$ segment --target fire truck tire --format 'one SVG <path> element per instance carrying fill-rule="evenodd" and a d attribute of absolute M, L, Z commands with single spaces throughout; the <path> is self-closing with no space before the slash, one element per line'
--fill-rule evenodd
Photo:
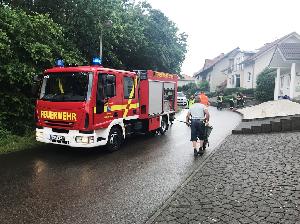
<path fill-rule="evenodd" d="M 157 135 L 157 130 L 152 130 L 154 131 L 149 131 L 145 134 L 150 137 L 155 137 L 153 136 Z"/>
<path fill-rule="evenodd" d="M 166 118 L 162 118 L 161 122 L 161 126 L 158 130 L 161 135 L 164 135 L 168 128 L 168 123 Z"/>
<path fill-rule="evenodd" d="M 112 127 L 109 134 L 107 145 L 108 150 L 112 152 L 115 151 L 119 150 L 121 146 L 123 139 L 122 133 L 120 129 L 116 127 Z"/>

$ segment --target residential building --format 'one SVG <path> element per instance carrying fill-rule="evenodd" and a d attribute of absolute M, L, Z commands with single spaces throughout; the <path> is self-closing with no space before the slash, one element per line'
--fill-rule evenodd
<path fill-rule="evenodd" d="M 275 80 L 274 99 L 275 101 L 281 98 L 285 98 L 296 99 L 300 100 L 300 43 L 282 43 L 277 45 L 274 53 L 271 59 L 269 67 L 277 69 L 277 75 Z"/>
<path fill-rule="evenodd" d="M 255 54 L 254 52 L 247 51 L 243 51 L 239 50 L 238 52 L 237 50 L 235 55 L 233 54 L 231 58 L 229 60 L 229 67 L 222 71 L 227 75 L 227 88 L 231 88 L 244 87 L 244 83 L 248 81 L 249 80 L 249 76 L 248 74 L 244 74 L 244 66 L 242 62 Z"/>
<path fill-rule="evenodd" d="M 177 82 L 178 87 L 180 87 L 186 85 L 190 83 L 196 83 L 197 80 L 193 77 L 187 75 L 183 75 L 183 78 L 178 79 L 178 84 Z"/>
<path fill-rule="evenodd" d="M 205 80 L 209 82 L 210 87 L 210 91 L 212 92 L 216 91 L 219 86 L 227 82 L 227 76 L 224 72 L 225 69 L 229 67 L 230 63 L 230 59 L 238 52 L 241 50 L 238 47 L 226 54 L 223 53 L 213 59 L 206 59 L 203 68 L 199 71 L 194 74 L 194 77 L 201 81 Z"/>
<path fill-rule="evenodd" d="M 245 88 L 256 88 L 256 81 L 258 76 L 264 69 L 268 67 L 274 54 L 276 50 L 278 45 L 286 43 L 300 43 L 300 37 L 297 33 L 293 32 L 285 36 L 270 43 L 265 44 L 264 46 L 259 49 L 258 50 L 255 54 L 250 57 L 249 57 L 242 62 L 244 78 L 241 86 Z"/>
<path fill-rule="evenodd" d="M 242 87 L 243 88 L 256 88 L 256 80 L 260 73 L 269 66 L 273 59 L 272 66 L 276 65 L 273 57 L 276 52 L 281 52 L 280 49 L 287 49 L 287 48 L 283 48 L 284 44 L 291 44 L 292 48 L 296 44 L 300 43 L 300 37 L 295 31 L 283 37 L 265 45 L 260 48 L 255 52 L 247 51 L 242 51 L 238 47 L 226 54 L 221 54 L 213 59 L 206 59 L 202 69 L 194 74 L 194 77 L 201 81 L 206 80 L 210 83 L 210 91 L 212 92 L 216 91 L 218 87 L 223 86 L 230 88 Z M 290 94 L 285 94 L 291 90 L 283 90 L 288 87 L 290 84 L 288 80 L 292 73 L 287 73 L 285 68 L 280 67 L 280 79 L 283 79 L 280 85 L 284 86 L 279 91 L 278 95 L 292 95 Z M 295 69 L 297 70 L 298 66 L 297 62 L 295 62 Z M 283 62 L 288 59 L 282 58 Z M 291 67 L 294 62 L 291 62 L 290 67 Z M 286 73 L 284 78 L 282 73 Z M 289 47 L 290 51 L 293 50 Z"/>

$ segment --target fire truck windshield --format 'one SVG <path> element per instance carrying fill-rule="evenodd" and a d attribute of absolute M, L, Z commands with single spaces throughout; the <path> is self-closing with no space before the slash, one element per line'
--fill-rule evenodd
<path fill-rule="evenodd" d="M 92 73 L 84 72 L 66 72 L 62 73 L 47 73 L 44 77 L 41 89 L 40 99 L 48 101 L 63 102 L 79 102 L 86 101 L 90 97 L 93 75 L 92 77 Z"/>

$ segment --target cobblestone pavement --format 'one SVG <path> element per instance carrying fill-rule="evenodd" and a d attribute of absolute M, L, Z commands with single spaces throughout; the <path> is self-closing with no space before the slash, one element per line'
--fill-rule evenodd
<path fill-rule="evenodd" d="M 295 223 L 300 224 L 300 133 L 278 133 L 276 134 L 254 135 L 232 135 L 227 138 L 215 152 L 190 178 L 183 187 L 176 192 L 157 213 L 153 215 L 148 222 L 159 223 L 233 223 L 285 223 L 283 224 Z"/>

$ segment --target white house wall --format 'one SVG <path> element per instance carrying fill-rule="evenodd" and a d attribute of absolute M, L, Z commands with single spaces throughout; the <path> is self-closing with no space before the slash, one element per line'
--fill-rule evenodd
<path fill-rule="evenodd" d="M 222 83 L 227 80 L 227 76 L 222 71 L 228 67 L 229 65 L 229 59 L 227 58 L 225 58 L 221 60 L 221 61 L 214 65 L 213 69 L 211 73 L 210 87 L 210 91 L 213 92 L 217 91 L 216 90 L 216 87 L 220 85 Z"/>
<path fill-rule="evenodd" d="M 254 88 L 256 88 L 256 84 L 257 78 L 262 71 L 266 68 L 268 67 L 274 53 L 275 49 L 275 46 L 268 51 L 261 55 L 255 60 L 254 69 L 254 81 L 253 79 Z"/>
<path fill-rule="evenodd" d="M 239 72 L 240 76 L 240 87 L 244 88 L 243 85 L 245 81 L 246 78 L 247 80 L 247 78 L 244 74 L 244 70 L 240 70 Z"/>
<path fill-rule="evenodd" d="M 299 98 L 300 96 L 300 63 L 297 64 L 296 62 L 296 72 L 295 83 L 294 98 Z"/>
<path fill-rule="evenodd" d="M 228 74 L 227 77 L 227 88 L 233 88 L 232 82 L 233 76 L 232 74 Z"/>
<path fill-rule="evenodd" d="M 208 73 L 206 77 L 206 81 L 210 82 L 209 83 L 210 88 L 212 84 L 211 85 L 211 81 L 212 71 L 208 72 Z M 211 89 L 210 90 L 211 92 Z"/>
<path fill-rule="evenodd" d="M 243 77 L 244 75 L 243 83 L 242 87 L 245 88 L 249 89 L 250 88 L 254 88 L 253 85 L 254 85 L 253 80 L 253 73 L 254 69 L 253 64 L 250 64 L 246 66 L 244 65 Z M 250 72 L 251 76 L 250 80 L 248 80 L 248 76 Z"/>
<path fill-rule="evenodd" d="M 240 87 L 243 87 L 244 78 L 243 73 L 244 75 L 242 68 L 243 65 L 240 65 L 241 62 L 244 61 L 244 54 L 243 52 L 239 52 L 236 56 L 235 54 L 234 61 L 234 65 L 232 74 L 235 80 L 234 82 L 234 86 L 232 87 L 236 87 L 236 75 L 240 75 Z"/>
<path fill-rule="evenodd" d="M 290 94 L 290 72 L 286 73 L 284 73 L 280 75 L 280 79 L 279 94 L 281 96 L 285 96 L 285 95 L 289 96 Z"/>

